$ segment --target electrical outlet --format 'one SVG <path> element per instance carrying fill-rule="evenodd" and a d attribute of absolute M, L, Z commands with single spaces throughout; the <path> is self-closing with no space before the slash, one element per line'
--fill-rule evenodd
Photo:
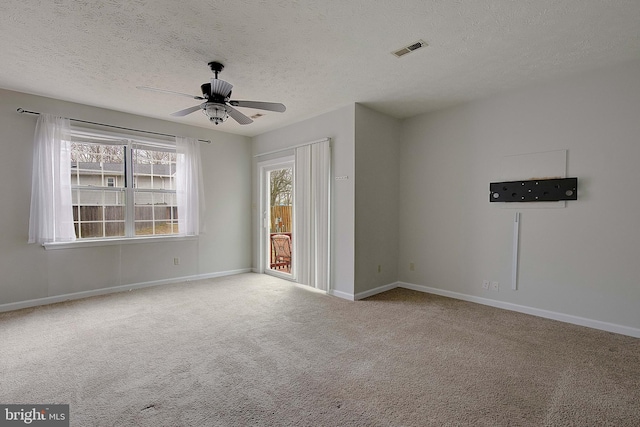
<path fill-rule="evenodd" d="M 489 290 L 490 284 L 491 283 L 487 280 L 483 280 L 482 284 L 482 288 L 485 290 Z"/>
<path fill-rule="evenodd" d="M 415 265 L 413 262 L 409 264 L 409 270 L 411 271 L 415 271 Z"/>
<path fill-rule="evenodd" d="M 492 282 L 491 283 L 491 290 L 494 291 L 499 291 L 499 282 L 495 281 L 494 281 Z"/>
<path fill-rule="evenodd" d="M 174 265 L 179 265 L 180 263 L 180 258 L 176 258 L 178 257 L 174 258 Z"/>

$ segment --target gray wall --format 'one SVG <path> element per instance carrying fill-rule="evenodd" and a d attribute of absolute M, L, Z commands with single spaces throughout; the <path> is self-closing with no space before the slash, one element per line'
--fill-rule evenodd
<path fill-rule="evenodd" d="M 0 141 L 2 153 L 0 162 L 0 304 L 9 303 L 123 285 L 188 276 L 211 274 L 250 268 L 251 260 L 250 204 L 251 184 L 250 142 L 248 138 L 196 127 L 189 126 L 8 91 L 0 90 Z M 31 185 L 32 147 L 36 116 L 15 113 L 18 107 L 91 121 L 212 140 L 213 144 L 201 146 L 207 208 L 206 219 L 206 233 L 197 240 L 46 250 L 41 246 L 27 243 Z M 172 265 L 175 257 L 182 259 L 179 266 Z"/>
<path fill-rule="evenodd" d="M 382 286 L 397 282 L 398 214 L 398 171 L 400 122 L 363 106 L 355 104 L 278 130 L 254 137 L 254 153 L 259 154 L 327 137 L 332 137 L 333 177 L 348 176 L 346 180 L 332 180 L 332 288 L 347 297 Z M 259 219 L 257 209 L 259 205 L 257 166 L 257 160 L 254 161 L 254 267 L 258 266 Z M 292 154 L 284 151 L 281 155 Z M 378 274 L 378 264 L 382 268 Z"/>
<path fill-rule="evenodd" d="M 327 137 L 332 138 L 332 158 L 333 176 L 348 176 L 347 180 L 336 181 L 332 179 L 331 257 L 332 271 L 331 283 L 334 290 L 353 296 L 354 282 L 354 227 L 355 209 L 354 205 L 355 193 L 355 157 L 354 126 L 355 118 L 354 105 L 351 105 L 253 138 L 253 154 L 260 154 L 313 141 Z M 258 246 L 260 229 L 258 212 L 259 200 L 257 166 L 257 159 L 254 159 L 253 202 L 253 223 L 254 237 L 253 264 L 255 269 L 259 265 Z"/>
<path fill-rule="evenodd" d="M 400 121 L 374 111 L 357 103 L 355 111 L 355 170 L 356 174 L 355 193 L 355 294 L 397 282 L 398 276 L 398 223 L 399 151 Z"/>
<path fill-rule="evenodd" d="M 640 329 L 640 263 L 638 259 L 640 203 L 633 193 L 633 185 L 640 180 L 640 119 L 640 61 L 504 93 L 487 99 L 398 122 L 359 105 L 352 105 L 253 138 L 249 138 L 7 91 L 0 91 L 0 141 L 4 155 L 0 156 L 0 291 L 0 304 L 126 284 L 247 268 L 256 262 L 258 228 L 256 175 L 256 159 L 252 155 L 328 137 L 333 139 L 333 176 L 348 176 L 348 180 L 332 181 L 332 286 L 342 297 L 364 292 L 397 281 Z M 36 245 L 27 245 L 32 145 L 35 117 L 16 114 L 17 107 L 125 126 L 210 139 L 215 143 L 202 147 L 207 203 L 207 233 L 198 240 L 47 251 Z M 512 222 L 515 210 L 488 203 L 488 183 L 499 179 L 502 156 L 568 149 L 568 176 L 579 176 L 579 198 L 560 209 L 522 208 L 519 291 L 510 290 Z M 500 292 L 482 290 L 482 280 L 500 281 Z M 380 200 L 397 197 L 397 210 L 385 207 Z M 180 266 L 172 265 L 174 256 L 183 259 Z M 396 229 L 381 226 L 396 221 Z M 415 271 L 409 271 L 409 263 L 415 263 Z"/>
<path fill-rule="evenodd" d="M 399 277 L 400 281 L 636 328 L 640 328 L 639 200 L 634 191 L 640 180 L 640 61 L 514 91 L 451 109 L 408 119 L 403 124 L 400 167 L 400 224 Z M 500 160 L 503 156 L 559 150 L 568 149 L 568 176 L 579 177 L 579 200 L 567 202 L 565 209 L 521 208 L 520 263 L 519 291 L 510 290 L 512 228 L 514 211 L 488 201 L 488 184 L 500 178 Z M 500 292 L 484 291 L 481 286 L 484 279 L 501 282 Z M 408 272 L 408 262 L 415 262 L 416 272 Z"/>

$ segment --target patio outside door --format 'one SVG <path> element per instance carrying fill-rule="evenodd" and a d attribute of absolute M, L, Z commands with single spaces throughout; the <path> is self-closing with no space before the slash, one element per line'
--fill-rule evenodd
<path fill-rule="evenodd" d="M 262 193 L 263 205 L 263 248 L 265 272 L 290 279 L 294 278 L 294 271 L 293 246 L 294 242 L 293 227 L 293 215 L 294 162 L 291 160 L 263 167 L 263 188 Z"/>

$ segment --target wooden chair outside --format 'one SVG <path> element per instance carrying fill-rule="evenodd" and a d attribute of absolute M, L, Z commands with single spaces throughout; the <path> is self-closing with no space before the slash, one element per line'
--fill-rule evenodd
<path fill-rule="evenodd" d="M 272 257 L 270 268 L 274 270 L 284 271 L 282 272 L 290 273 L 291 269 L 291 241 L 290 236 L 283 234 L 275 234 L 271 235 Z"/>

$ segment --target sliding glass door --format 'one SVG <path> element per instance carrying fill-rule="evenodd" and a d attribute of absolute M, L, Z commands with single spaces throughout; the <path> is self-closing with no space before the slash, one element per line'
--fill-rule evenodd
<path fill-rule="evenodd" d="M 262 228 L 263 264 L 267 273 L 288 278 L 293 278 L 295 261 L 293 254 L 294 234 L 293 195 L 294 183 L 294 161 L 288 158 L 262 167 L 262 187 L 261 191 L 262 205 Z"/>

